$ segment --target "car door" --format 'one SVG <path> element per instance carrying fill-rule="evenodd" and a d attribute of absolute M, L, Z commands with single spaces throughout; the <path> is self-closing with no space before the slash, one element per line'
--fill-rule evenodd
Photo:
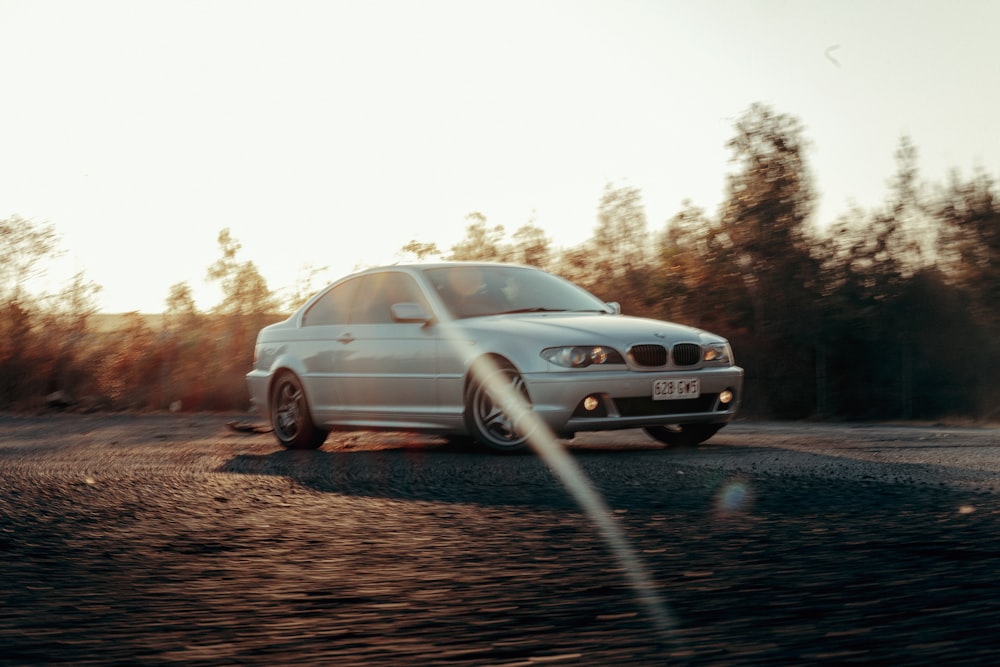
<path fill-rule="evenodd" d="M 431 308 L 415 280 L 403 271 L 388 270 L 364 275 L 352 311 L 350 327 L 342 338 L 341 352 L 338 359 L 338 373 L 349 409 L 349 419 L 359 424 L 389 427 L 420 427 L 436 410 L 436 328 L 423 322 L 400 322 L 393 319 L 391 305 L 402 303 L 417 303 L 429 314 Z"/>
<path fill-rule="evenodd" d="M 343 379 L 339 370 L 341 366 L 340 358 L 345 352 L 345 336 L 349 337 L 351 309 L 359 291 L 362 279 L 354 278 L 336 285 L 317 299 L 303 315 L 298 337 L 296 356 L 302 360 L 306 370 L 303 380 L 314 418 L 320 422 L 335 421 L 347 411 L 346 390 L 342 387 Z"/>

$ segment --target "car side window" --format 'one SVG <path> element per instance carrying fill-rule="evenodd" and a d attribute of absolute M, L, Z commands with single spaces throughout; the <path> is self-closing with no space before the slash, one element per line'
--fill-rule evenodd
<path fill-rule="evenodd" d="M 394 304 L 407 302 L 420 304 L 424 309 L 429 311 L 429 307 L 419 287 L 410 275 L 396 271 L 372 274 L 362 277 L 363 283 L 356 303 L 351 322 L 357 324 L 384 324 L 393 322 L 390 308 Z"/>
<path fill-rule="evenodd" d="M 343 283 L 331 289 L 318 299 L 306 312 L 303 317 L 303 326 L 320 326 L 345 324 L 350 321 L 351 308 L 361 282 L 360 277 Z"/>

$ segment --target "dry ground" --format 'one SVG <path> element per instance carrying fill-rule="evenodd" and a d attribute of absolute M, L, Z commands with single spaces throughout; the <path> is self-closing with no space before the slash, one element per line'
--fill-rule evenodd
<path fill-rule="evenodd" d="M 1000 483 L 1000 432 L 996 429 L 736 423 L 695 451 L 664 450 L 637 431 L 583 435 L 570 443 L 572 457 L 599 490 L 653 584 L 642 601 L 602 536 L 541 461 L 532 455 L 502 457 L 456 450 L 433 438 L 397 433 L 339 435 L 317 452 L 280 452 L 269 434 L 234 433 L 218 415 L 57 415 L 49 417 L 0 417 L 0 666 L 63 663 L 79 665 L 555 665 L 988 664 L 1000 646 Z M 651 600 L 672 624 L 658 627 Z"/>

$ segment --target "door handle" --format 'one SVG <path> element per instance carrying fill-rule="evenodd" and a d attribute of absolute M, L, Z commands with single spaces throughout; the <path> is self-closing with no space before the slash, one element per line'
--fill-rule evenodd
<path fill-rule="evenodd" d="M 346 333 L 341 335 L 336 338 L 337 342 L 345 344 L 353 342 L 355 339 L 350 333 Z"/>

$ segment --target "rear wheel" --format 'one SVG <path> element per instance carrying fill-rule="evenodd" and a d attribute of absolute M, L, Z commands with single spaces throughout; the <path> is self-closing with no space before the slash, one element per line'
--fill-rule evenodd
<path fill-rule="evenodd" d="M 308 404 L 301 382 L 297 376 L 287 371 L 277 378 L 272 388 L 270 404 L 270 419 L 274 433 L 281 445 L 288 449 L 318 449 L 326 439 L 328 432 L 314 426 Z"/>
<path fill-rule="evenodd" d="M 518 418 L 516 409 L 510 410 L 503 406 L 502 398 L 509 390 L 520 396 L 530 409 L 530 401 L 523 378 L 514 368 L 508 365 L 498 367 L 471 382 L 466 399 L 466 424 L 471 436 L 482 446 L 497 453 L 512 453 L 527 450 L 528 432 L 523 420 Z"/>
<path fill-rule="evenodd" d="M 678 424 L 674 425 L 647 427 L 643 429 L 649 436 L 670 447 L 694 447 L 710 438 L 722 428 L 723 424 Z"/>

